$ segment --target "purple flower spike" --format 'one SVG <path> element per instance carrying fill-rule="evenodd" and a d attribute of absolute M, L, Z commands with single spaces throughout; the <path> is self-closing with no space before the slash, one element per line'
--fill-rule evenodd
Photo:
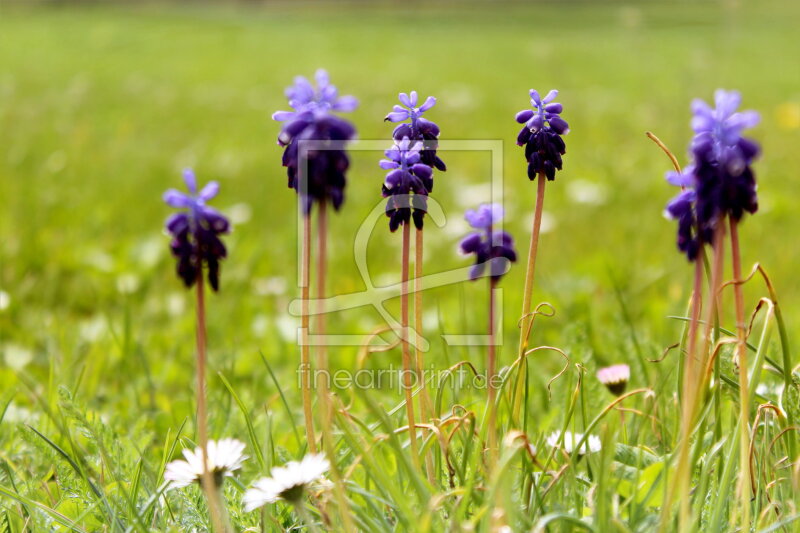
<path fill-rule="evenodd" d="M 218 194 L 219 186 L 217 182 L 210 182 L 198 192 L 194 172 L 190 169 L 185 169 L 183 175 L 189 194 L 172 189 L 165 192 L 162 199 L 170 206 L 184 211 L 171 215 L 167 220 L 165 226 L 173 239 L 170 244 L 173 255 L 177 258 L 177 273 L 187 287 L 191 287 L 202 273 L 203 263 L 208 265 L 208 280 L 213 290 L 219 290 L 219 261 L 226 257 L 227 251 L 219 236 L 229 232 L 230 226 L 229 221 L 221 213 L 205 204 Z"/>
<path fill-rule="evenodd" d="M 385 152 L 387 159 L 381 160 L 379 164 L 382 169 L 389 171 L 382 186 L 383 197 L 388 198 L 386 208 L 386 214 L 389 218 L 390 231 L 395 232 L 402 224 L 408 224 L 413 217 L 415 228 L 422 229 L 424 216 L 427 211 L 427 197 L 433 186 L 432 169 L 421 161 L 421 151 L 424 144 L 420 141 L 411 141 L 407 136 Z"/>
<path fill-rule="evenodd" d="M 326 70 L 318 70 L 315 76 L 316 88 L 305 77 L 297 77 L 294 84 L 285 91 L 289 105 L 295 111 L 279 111 L 273 114 L 273 120 L 285 122 L 278 137 L 278 144 L 285 147 L 283 158 L 283 166 L 287 167 L 288 186 L 297 191 L 300 196 L 305 214 L 309 213 L 314 202 L 330 201 L 335 209 L 339 209 L 344 199 L 344 188 L 346 184 L 346 172 L 349 167 L 349 159 L 344 148 L 345 143 L 355 138 L 356 130 L 349 122 L 333 114 L 334 111 L 353 111 L 357 106 L 357 100 L 351 96 L 338 97 L 338 90 L 331 84 Z M 307 149 L 301 153 L 299 145 L 304 143 Z"/>
<path fill-rule="evenodd" d="M 398 99 L 402 105 L 395 105 L 392 111 L 383 120 L 391 122 L 409 122 L 398 125 L 393 132 L 393 137 L 397 142 L 407 137 L 413 141 L 422 141 L 424 148 L 421 153 L 422 163 L 442 171 L 446 171 L 446 165 L 436 154 L 438 147 L 438 139 L 440 132 L 438 125 L 433 122 L 421 117 L 424 113 L 436 105 L 436 98 L 429 95 L 418 108 L 419 97 L 416 91 L 412 90 L 410 94 L 400 93 Z"/>
<path fill-rule="evenodd" d="M 562 157 L 565 153 L 565 144 L 561 136 L 569 132 L 569 125 L 560 115 L 564 107 L 559 103 L 552 102 L 558 95 L 558 90 L 552 90 L 542 99 L 536 90 L 530 89 L 530 96 L 532 109 L 526 109 L 516 113 L 515 120 L 524 125 L 518 135 L 517 142 L 520 146 L 526 145 L 525 154 L 528 164 L 528 175 L 530 180 L 534 180 L 538 175 L 543 174 L 550 180 L 554 180 L 556 171 L 562 169 Z"/>
<path fill-rule="evenodd" d="M 742 136 L 744 130 L 757 124 L 760 116 L 754 111 L 736 112 L 742 98 L 737 91 L 716 90 L 714 109 L 701 100 L 693 100 L 691 126 L 695 134 L 690 146 L 690 152 L 694 162 L 680 174 L 671 171 L 667 176 L 667 182 L 685 189 L 667 205 L 666 212 L 669 217 L 678 220 L 678 247 L 692 261 L 696 259 L 703 244 L 713 244 L 714 228 L 726 215 L 737 222 L 746 213 L 755 213 L 758 208 L 755 177 L 751 167 L 752 161 L 758 156 L 760 149 L 755 142 Z"/>
<path fill-rule="evenodd" d="M 482 276 L 488 262 L 490 266 L 489 276 L 496 282 L 504 275 L 508 268 L 509 262 L 515 262 L 517 258 L 512 237 L 507 232 L 492 229 L 493 225 L 498 223 L 504 216 L 502 207 L 498 204 L 483 204 L 476 210 L 468 210 L 465 214 L 465 218 L 472 227 L 480 231 L 474 232 L 466 236 L 460 243 L 460 251 L 465 254 L 475 254 L 476 262 L 470 270 L 470 279 L 475 280 Z"/>

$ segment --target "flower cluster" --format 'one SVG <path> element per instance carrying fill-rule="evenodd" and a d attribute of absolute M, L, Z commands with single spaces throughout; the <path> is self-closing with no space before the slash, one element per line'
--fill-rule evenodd
<path fill-rule="evenodd" d="M 386 213 L 390 220 L 389 225 L 392 232 L 396 231 L 401 224 L 407 224 L 413 216 L 415 226 L 420 230 L 423 226 L 423 218 L 427 209 L 427 194 L 433 189 L 432 169 L 421 162 L 422 142 L 416 142 L 412 145 L 410 139 L 407 137 L 395 144 L 392 148 L 385 151 L 386 159 L 380 161 L 380 167 L 389 171 L 382 187 L 382 195 L 388 199 L 386 207 Z"/>
<path fill-rule="evenodd" d="M 247 456 L 243 454 L 245 444 L 235 439 L 228 438 L 217 441 L 208 441 L 207 454 L 207 468 L 217 486 L 221 486 L 224 478 L 232 476 L 234 471 L 240 469 Z M 185 460 L 176 460 L 167 464 L 164 475 L 165 479 L 170 482 L 169 488 L 181 488 L 196 482 L 201 484 L 204 471 L 203 466 L 203 453 L 201 448 L 197 447 L 193 451 L 186 449 L 182 450 Z"/>
<path fill-rule="evenodd" d="M 356 131 L 351 123 L 331 113 L 335 111 L 353 111 L 357 106 L 357 100 L 351 96 L 339 97 L 337 89 L 330 82 L 327 74 L 323 69 L 316 72 L 316 90 L 305 77 L 296 77 L 294 85 L 286 89 L 288 102 L 293 111 L 279 111 L 273 114 L 273 119 L 284 123 L 278 138 L 278 144 L 285 147 L 283 158 L 283 166 L 287 167 L 288 185 L 300 195 L 305 213 L 309 213 L 314 201 L 321 202 L 329 200 L 337 211 L 343 202 L 349 160 L 343 145 L 355 137 Z"/>
<path fill-rule="evenodd" d="M 552 90 L 542 99 L 536 90 L 531 89 L 530 93 L 532 109 L 526 109 L 517 113 L 516 121 L 524 125 L 519 134 L 517 140 L 519 146 L 525 145 L 525 156 L 528 163 L 528 178 L 533 181 L 539 174 L 544 174 L 548 180 L 554 180 L 556 171 L 562 169 L 562 156 L 566 151 L 565 144 L 561 136 L 569 132 L 568 123 L 560 117 L 563 108 L 562 104 L 552 102 L 558 94 L 558 90 Z"/>
<path fill-rule="evenodd" d="M 682 187 L 682 192 L 667 204 L 666 212 L 669 217 L 678 220 L 678 247 L 691 261 L 695 260 L 704 242 L 713 244 L 713 233 L 718 221 L 727 216 L 736 221 L 740 220 L 745 213 L 756 213 L 758 206 L 755 177 L 750 165 L 760 152 L 759 146 L 751 140 L 741 136 L 744 129 L 756 126 L 760 116 L 754 111 L 737 112 L 741 99 L 740 93 L 733 91 L 716 90 L 714 109 L 701 100 L 695 100 L 692 104 L 693 117 L 691 123 L 695 135 L 691 143 L 690 150 L 693 161 L 682 173 L 668 172 L 667 182 Z"/>
<path fill-rule="evenodd" d="M 245 492 L 244 497 L 245 510 L 249 512 L 268 503 L 273 503 L 281 499 L 293 504 L 298 504 L 311 485 L 320 480 L 325 472 L 330 468 L 329 460 L 322 454 L 313 454 L 305 457 L 300 462 L 291 461 L 282 467 L 273 467 L 270 473 L 270 477 L 265 477 L 254 482 L 253 487 Z"/>
<path fill-rule="evenodd" d="M 411 91 L 410 95 L 403 93 L 399 93 L 399 99 L 402 105 L 395 105 L 392 111 L 385 117 L 384 121 L 396 122 L 411 121 L 398 125 L 393 132 L 393 137 L 397 142 L 407 137 L 413 141 L 423 141 L 424 149 L 421 153 L 421 162 L 440 171 L 446 171 L 446 164 L 437 156 L 438 140 L 440 132 L 438 125 L 431 121 L 422 117 L 423 113 L 433 107 L 436 103 L 436 97 L 429 96 L 421 106 L 417 107 L 418 101 L 418 95 L 416 91 Z"/>
<path fill-rule="evenodd" d="M 517 257 L 512 237 L 505 231 L 491 229 L 494 225 L 502 219 L 504 214 L 502 207 L 497 204 L 482 204 L 476 211 L 468 210 L 465 215 L 467 222 L 474 228 L 481 231 L 472 233 L 463 239 L 460 244 L 460 249 L 464 254 L 476 254 L 476 262 L 470 271 L 470 278 L 474 280 L 482 276 L 486 264 L 489 263 L 489 274 L 494 281 L 498 281 L 507 270 L 510 262 L 515 262 Z"/>
<path fill-rule="evenodd" d="M 215 292 L 219 286 L 219 263 L 226 255 L 226 249 L 219 236 L 229 231 L 230 225 L 228 220 L 218 211 L 206 205 L 220 190 L 217 182 L 210 182 L 198 193 L 195 175 L 191 169 L 184 169 L 183 176 L 189 195 L 170 188 L 163 196 L 164 201 L 172 207 L 186 210 L 169 216 L 165 225 L 172 238 L 170 246 L 173 254 L 178 260 L 177 272 L 187 287 L 191 287 L 202 273 L 203 262 L 208 265 L 208 280 Z"/>

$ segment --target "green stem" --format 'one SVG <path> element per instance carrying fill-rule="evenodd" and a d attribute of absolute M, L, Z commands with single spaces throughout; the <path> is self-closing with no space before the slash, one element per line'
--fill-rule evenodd
<path fill-rule="evenodd" d="M 203 465 L 201 484 L 207 500 L 214 530 L 218 532 L 226 531 L 221 515 L 214 480 L 208 464 L 208 438 L 205 377 L 207 356 L 206 343 L 206 328 L 203 269 L 199 268 L 196 285 L 197 302 L 196 307 L 196 314 L 197 328 L 196 332 L 197 354 L 196 376 L 197 384 L 197 419 L 199 444 L 201 449 Z"/>
<path fill-rule="evenodd" d="M 310 290 L 310 251 L 311 229 L 310 214 L 306 213 L 303 217 L 303 228 L 301 278 L 301 297 L 302 301 L 301 320 L 301 381 L 304 416 L 309 453 L 316 453 L 316 439 L 314 430 L 311 391 L 311 378 L 309 332 L 310 320 L 309 306 Z"/>
<path fill-rule="evenodd" d="M 747 351 L 746 344 L 747 326 L 745 322 L 745 316 L 742 284 L 741 259 L 738 232 L 738 224 L 733 218 L 729 219 L 734 285 L 737 337 L 736 352 L 739 366 L 740 432 L 740 457 L 739 490 L 741 508 L 741 529 L 745 532 L 750 531 L 750 513 L 751 483 L 749 453 L 749 405 Z"/>
<path fill-rule="evenodd" d="M 514 388 L 514 394 L 512 410 L 512 420 L 518 424 L 520 408 L 522 402 L 524 385 L 527 372 L 527 361 L 523 356 L 526 350 L 528 343 L 529 330 L 533 317 L 529 316 L 531 309 L 531 305 L 534 286 L 535 270 L 538 252 L 538 246 L 543 208 L 546 179 L 545 173 L 539 173 L 537 177 L 537 196 L 527 263 L 525 283 L 523 295 L 523 302 L 522 315 L 518 354 L 522 359 L 517 372 L 517 378 Z"/>

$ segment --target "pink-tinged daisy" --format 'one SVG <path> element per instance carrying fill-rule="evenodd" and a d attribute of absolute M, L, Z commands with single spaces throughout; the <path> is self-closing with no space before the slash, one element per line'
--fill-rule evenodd
<path fill-rule="evenodd" d="M 630 378 L 630 369 L 628 365 L 624 364 L 618 364 L 608 367 L 602 368 L 597 371 L 597 379 L 604 385 L 616 396 L 623 394 Z"/>

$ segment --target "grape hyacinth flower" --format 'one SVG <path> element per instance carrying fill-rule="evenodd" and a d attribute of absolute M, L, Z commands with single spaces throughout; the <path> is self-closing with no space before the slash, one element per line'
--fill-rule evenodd
<path fill-rule="evenodd" d="M 197 298 L 196 313 L 197 327 L 196 341 L 197 345 L 196 384 L 197 406 L 197 428 L 200 463 L 199 471 L 204 481 L 202 485 L 208 502 L 214 529 L 219 531 L 224 527 L 223 508 L 219 491 L 213 485 L 214 472 L 209 469 L 211 450 L 208 435 L 205 388 L 205 371 L 207 355 L 206 344 L 205 294 L 203 272 L 204 262 L 208 267 L 208 281 L 215 292 L 219 286 L 219 261 L 226 257 L 226 249 L 219 236 L 229 231 L 229 221 L 217 211 L 205 204 L 218 193 L 219 185 L 215 182 L 210 182 L 198 192 L 196 179 L 192 169 L 185 169 L 183 175 L 189 194 L 170 189 L 163 196 L 165 202 L 172 207 L 186 210 L 169 217 L 165 227 L 172 237 L 171 247 L 173 255 L 178 259 L 177 273 L 188 287 L 195 286 Z"/>
<path fill-rule="evenodd" d="M 714 108 L 701 100 L 693 100 L 691 126 L 695 134 L 690 146 L 692 164 L 682 173 L 667 173 L 668 182 L 682 187 L 683 191 L 668 204 L 666 212 L 670 217 L 678 220 L 678 247 L 695 265 L 692 314 L 688 336 L 689 346 L 683 388 L 685 397 L 678 479 L 679 493 L 687 493 L 690 475 L 688 440 L 693 426 L 695 392 L 706 386 L 703 370 L 708 356 L 708 340 L 718 301 L 713 297 L 707 310 L 706 331 L 702 336 L 702 348 L 695 354 L 695 337 L 700 321 L 700 295 L 702 291 L 703 267 L 698 258 L 705 244 L 713 245 L 714 252 L 710 278 L 712 294 L 717 294 L 722 284 L 724 261 L 723 253 L 726 222 L 729 226 L 733 280 L 743 280 L 738 226 L 745 213 L 755 213 L 758 208 L 755 177 L 751 165 L 760 152 L 759 145 L 742 135 L 745 129 L 755 126 L 759 121 L 759 115 L 752 111 L 737 112 L 742 97 L 735 91 L 716 90 Z M 735 358 L 739 366 L 740 449 L 739 493 L 743 510 L 740 529 L 749 531 L 750 479 L 749 391 L 744 300 L 741 283 L 734 283 L 737 335 Z M 681 529 L 688 523 L 689 502 L 681 499 Z M 692 362 L 698 358 L 697 370 Z"/>
<path fill-rule="evenodd" d="M 470 279 L 475 280 L 482 276 L 485 267 L 488 261 L 490 265 L 489 274 L 494 281 L 498 281 L 506 272 L 508 268 L 508 262 L 515 262 L 517 258 L 512 237 L 505 231 L 493 230 L 492 226 L 499 222 L 504 216 L 503 208 L 498 204 L 482 204 L 476 211 L 468 210 L 465 214 L 465 218 L 470 225 L 478 231 L 470 234 L 461 241 L 460 248 L 464 254 L 475 254 L 476 262 L 470 271 Z"/>
<path fill-rule="evenodd" d="M 220 238 L 221 234 L 228 233 L 230 226 L 229 221 L 219 212 L 205 204 L 219 192 L 219 184 L 214 181 L 210 182 L 198 192 L 195 174 L 191 169 L 185 169 L 182 176 L 190 194 L 171 189 L 164 194 L 163 200 L 172 207 L 186 210 L 170 216 L 166 222 L 166 229 L 173 238 L 170 244 L 173 255 L 178 259 L 177 272 L 187 287 L 191 287 L 201 274 L 204 262 L 208 267 L 208 281 L 215 292 L 219 287 L 219 263 L 227 254 L 226 249 Z"/>
<path fill-rule="evenodd" d="M 357 100 L 351 96 L 339 96 L 336 87 L 331 84 L 326 70 L 318 70 L 315 75 L 316 87 L 304 77 L 297 77 L 285 93 L 292 111 L 277 111 L 271 118 L 284 123 L 277 141 L 284 149 L 282 164 L 287 168 L 288 186 L 297 192 L 303 215 L 303 240 L 302 244 L 301 285 L 303 308 L 301 314 L 301 366 L 303 370 L 301 383 L 306 431 L 310 451 L 316 451 L 311 402 L 310 352 L 307 335 L 309 330 L 309 302 L 311 243 L 310 215 L 314 202 L 318 204 L 317 233 L 317 294 L 319 302 L 324 299 L 327 240 L 327 202 L 331 203 L 334 209 L 339 210 L 343 202 L 347 171 L 350 163 L 345 148 L 346 143 L 356 137 L 356 130 L 351 123 L 335 115 L 334 112 L 348 112 L 357 109 Z M 321 421 L 325 426 L 329 421 L 327 388 L 323 382 L 318 390 L 322 410 Z M 323 373 L 327 367 L 326 351 L 323 343 L 317 349 L 317 363 Z M 324 332 L 324 306 L 319 303 L 316 311 L 318 336 Z"/>
<path fill-rule="evenodd" d="M 386 159 L 381 160 L 379 164 L 382 169 L 389 171 L 382 186 L 382 194 L 387 199 L 386 214 L 390 219 L 389 223 L 390 231 L 395 232 L 402 224 L 408 224 L 412 217 L 416 228 L 420 230 L 423 226 L 423 219 L 427 209 L 427 197 L 433 186 L 432 169 L 421 162 L 422 142 L 416 142 L 412 145 L 409 138 L 405 137 L 391 148 L 385 151 Z"/>
<path fill-rule="evenodd" d="M 570 131 L 568 124 L 561 116 L 564 106 L 553 101 L 558 95 L 558 90 L 552 90 L 542 99 L 538 92 L 532 88 L 529 92 L 532 109 L 525 109 L 516 114 L 516 122 L 524 124 L 517 137 L 517 144 L 525 147 L 525 157 L 528 164 L 527 169 L 528 178 L 532 181 L 538 177 L 536 199 L 525 278 L 518 350 L 518 356 L 523 359 L 517 370 L 516 392 L 512 405 L 512 420 L 519 422 L 522 403 L 523 382 L 527 371 L 527 361 L 524 357 L 533 325 L 531 310 L 537 257 L 546 183 L 555 179 L 556 171 L 561 171 L 563 164 L 562 156 L 566 153 L 566 146 L 562 136 Z"/>
<path fill-rule="evenodd" d="M 460 244 L 460 250 L 466 254 L 476 254 L 476 263 L 470 270 L 470 279 L 474 281 L 483 274 L 487 261 L 489 265 L 488 334 L 489 335 L 487 372 L 488 398 L 487 427 L 490 469 L 496 464 L 497 454 L 495 422 L 496 416 L 496 365 L 495 312 L 496 308 L 495 297 L 495 288 L 501 277 L 507 272 L 510 262 L 516 261 L 516 254 L 512 237 L 507 232 L 493 228 L 504 216 L 503 208 L 498 204 L 482 204 L 476 211 L 468 210 L 465 214 L 465 219 L 477 231 L 464 238 Z"/>
<path fill-rule="evenodd" d="M 245 444 L 235 439 L 228 438 L 217 441 L 208 440 L 207 469 L 211 474 L 214 482 L 217 487 L 221 486 L 225 477 L 233 476 L 233 472 L 240 469 L 247 456 L 243 454 Z M 184 460 L 175 460 L 166 465 L 164 476 L 165 480 L 170 481 L 169 488 L 181 488 L 195 483 L 202 483 L 203 470 L 203 456 L 202 449 L 198 447 L 194 450 L 183 449 Z"/>
<path fill-rule="evenodd" d="M 758 208 L 755 177 L 750 165 L 760 152 L 759 144 L 742 136 L 742 130 L 756 126 L 760 119 L 758 113 L 751 111 L 735 112 L 741 101 L 741 95 L 735 91 L 717 90 L 715 94 L 715 109 L 699 99 L 692 102 L 692 128 L 696 132 L 690 148 L 695 162 L 692 171 L 695 179 L 697 195 L 696 204 L 698 222 L 703 229 L 712 228 L 722 217 L 727 216 L 738 222 L 745 213 L 755 213 Z"/>
<path fill-rule="evenodd" d="M 355 138 L 356 131 L 352 124 L 332 113 L 353 111 L 357 106 L 357 100 L 351 96 L 339 97 L 336 87 L 330 83 L 327 72 L 319 69 L 316 74 L 316 90 L 305 77 L 296 77 L 294 85 L 286 89 L 286 95 L 292 111 L 278 111 L 273 114 L 273 119 L 284 123 L 278 138 L 278 144 L 285 147 L 283 158 L 283 166 L 287 167 L 288 185 L 300 195 L 305 214 L 311 211 L 312 203 L 330 201 L 335 209 L 339 209 L 343 202 L 349 159 L 343 147 L 346 142 Z M 310 143 L 308 151 L 301 151 L 300 145 L 305 141 Z"/>
<path fill-rule="evenodd" d="M 421 155 L 422 163 L 442 171 L 446 171 L 446 164 L 437 156 L 438 142 L 440 127 L 435 123 L 422 117 L 423 113 L 433 107 L 436 103 L 436 97 L 428 96 L 424 103 L 418 107 L 418 95 L 416 91 L 411 91 L 410 95 L 405 93 L 399 93 L 399 99 L 402 105 L 395 105 L 392 111 L 383 120 L 395 123 L 409 120 L 410 122 L 397 125 L 393 132 L 393 137 L 397 142 L 407 137 L 413 141 L 422 141 L 424 145 Z"/>
<path fill-rule="evenodd" d="M 542 99 L 536 90 L 531 89 L 530 93 L 532 109 L 526 109 L 517 113 L 516 121 L 524 125 L 517 138 L 517 144 L 521 146 L 525 145 L 525 155 L 528 162 L 528 178 L 533 181 L 538 175 L 542 174 L 546 176 L 548 180 L 554 181 L 556 170 L 562 170 L 562 157 L 565 153 L 565 144 L 561 136 L 569 132 L 569 125 L 560 115 L 563 109 L 563 105 L 551 101 L 558 95 L 558 90 L 552 90 Z"/>

